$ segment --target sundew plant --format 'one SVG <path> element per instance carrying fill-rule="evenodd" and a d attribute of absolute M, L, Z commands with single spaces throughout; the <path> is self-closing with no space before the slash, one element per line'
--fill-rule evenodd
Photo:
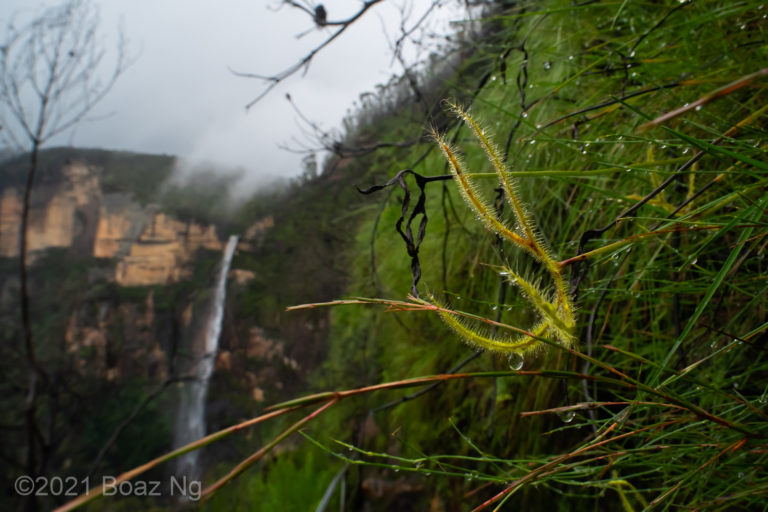
<path fill-rule="evenodd" d="M 453 112 L 466 123 L 484 150 L 498 178 L 503 193 L 514 213 L 515 227 L 511 228 L 498 218 L 491 205 L 480 196 L 474 185 L 472 175 L 466 168 L 456 150 L 435 131 L 433 135 L 449 165 L 454 179 L 463 198 L 487 228 L 500 237 L 520 248 L 538 261 L 548 272 L 553 283 L 554 293 L 552 297 L 524 278 L 507 265 L 500 266 L 500 274 L 506 277 L 508 282 L 517 286 L 542 318 L 531 330 L 510 338 L 495 338 L 487 336 L 463 324 L 456 315 L 442 308 L 437 308 L 439 313 L 449 326 L 471 343 L 483 349 L 509 354 L 514 358 L 540 347 L 539 337 L 552 336 L 564 346 L 568 347 L 574 344 L 575 319 L 573 304 L 562 271 L 563 265 L 555 259 L 541 237 L 537 234 L 532 217 L 520 197 L 513 177 L 509 174 L 498 147 L 469 114 L 456 105 L 450 105 Z"/>

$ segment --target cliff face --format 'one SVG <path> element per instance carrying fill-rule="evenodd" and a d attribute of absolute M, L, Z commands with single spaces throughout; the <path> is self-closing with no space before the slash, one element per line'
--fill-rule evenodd
<path fill-rule="evenodd" d="M 284 220 L 262 205 L 252 214 L 236 212 L 231 218 L 209 214 L 227 202 L 223 195 L 213 193 L 221 203 L 205 200 L 208 182 L 191 193 L 187 184 L 178 187 L 170 199 L 166 186 L 172 161 L 148 155 L 107 154 L 102 151 L 69 150 L 48 156 L 33 189 L 28 230 L 29 293 L 33 343 L 38 362 L 50 384 L 39 395 L 59 418 L 77 418 L 77 427 L 66 431 L 66 458 L 51 460 L 50 468 L 73 467 L 84 473 L 123 419 L 132 417 L 138 404 L 149 404 L 134 418 L 106 456 L 102 468 L 109 475 L 168 450 L 171 434 L 163 434 L 176 412 L 181 385 L 194 377 L 195 354 L 202 354 L 218 272 L 224 250 L 219 226 L 240 223 L 241 236 L 229 274 L 223 324 L 208 401 L 207 431 L 213 431 L 259 413 L 264 403 L 277 402 L 299 393 L 319 359 L 328 326 L 325 311 L 309 311 L 283 318 L 281 314 L 287 304 L 301 302 L 295 291 L 322 285 L 301 279 L 290 256 L 295 243 L 304 248 L 304 236 L 295 240 L 278 235 Z M 30 367 L 20 344 L 22 333 L 19 293 L 18 244 L 25 170 L 20 163 L 15 169 L 0 165 L 0 326 L 0 374 L 5 375 L 0 390 L 20 404 L 7 418 L 23 416 L 24 389 L 14 383 L 24 382 Z M 153 444 L 143 455 L 135 449 L 147 431 L 153 432 Z M 179 219 L 219 219 L 220 225 Z M 306 260 L 314 261 L 317 252 L 306 247 Z M 25 443 L 20 434 L 7 444 Z M 135 439 L 125 434 L 135 428 Z"/>
<path fill-rule="evenodd" d="M 205 332 L 205 321 L 210 311 L 211 289 L 224 246 L 215 225 L 180 220 L 154 203 L 142 205 L 135 193 L 138 184 L 154 191 L 154 195 L 143 194 L 143 202 L 151 202 L 169 175 L 159 165 L 172 166 L 172 159 L 157 163 L 148 155 L 106 155 L 74 150 L 41 164 L 32 194 L 28 230 L 31 307 L 36 343 L 57 348 L 55 359 L 66 359 L 70 369 L 81 375 L 118 383 L 137 378 L 158 382 L 183 375 L 189 365 L 189 353 Z M 253 316 L 236 319 L 230 316 L 223 333 L 216 367 L 237 378 L 245 393 L 259 403 L 270 389 L 280 389 L 282 377 L 299 371 L 300 365 L 280 340 L 256 325 Z M 22 185 L 25 168 L 21 165 L 14 170 L 5 166 L 0 178 L 0 260 L 6 259 L 0 271 L 0 319 L 7 318 L 12 329 L 5 333 L 9 341 L 18 335 L 18 279 L 16 264 L 23 195 Z M 243 234 L 237 252 L 253 255 L 276 224 L 273 216 L 260 216 Z M 233 300 L 259 278 L 252 262 L 249 269 L 233 265 L 228 276 Z M 245 363 L 249 359 L 262 361 L 257 369 Z"/>
<path fill-rule="evenodd" d="M 43 251 L 54 248 L 65 248 L 80 257 L 106 258 L 115 260 L 115 267 L 110 279 L 122 286 L 145 286 L 177 282 L 189 276 L 189 265 L 195 252 L 202 248 L 218 251 L 223 248 L 215 227 L 180 221 L 158 211 L 156 207 L 143 208 L 127 193 L 103 193 L 100 184 L 101 168 L 81 163 L 70 163 L 63 168 L 60 180 L 42 183 L 33 189 L 29 221 L 28 240 L 31 262 Z M 14 257 L 18 255 L 18 242 L 23 190 L 7 186 L 0 197 L 0 257 Z"/>

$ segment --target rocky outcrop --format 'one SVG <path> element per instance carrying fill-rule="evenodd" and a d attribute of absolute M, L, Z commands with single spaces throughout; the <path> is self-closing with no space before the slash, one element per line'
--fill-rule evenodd
<path fill-rule="evenodd" d="M 162 347 L 157 335 L 163 325 L 173 320 L 166 314 L 161 320 L 157 318 L 153 292 L 149 291 L 145 299 L 136 303 L 118 303 L 108 300 L 102 301 L 76 309 L 70 313 L 64 337 L 66 350 L 79 373 L 102 376 L 109 380 L 116 380 L 125 376 L 135 377 L 140 376 L 160 381 L 168 376 L 170 355 L 168 350 L 173 340 L 165 339 Z"/>
<path fill-rule="evenodd" d="M 131 243 L 127 254 L 121 257 L 116 269 L 115 278 L 118 283 L 124 286 L 142 286 L 172 282 L 188 277 L 190 270 L 188 264 L 197 250 L 201 248 L 219 251 L 223 248 L 217 236 L 215 227 L 180 222 L 161 213 L 150 215 L 138 239 Z M 123 219 L 117 218 L 120 225 L 125 226 Z M 109 224 L 105 230 L 110 230 Z"/>
<path fill-rule="evenodd" d="M 42 251 L 54 248 L 66 248 L 84 257 L 116 259 L 112 280 L 123 286 L 143 286 L 172 283 L 189 276 L 190 266 L 194 253 L 201 248 L 219 251 L 223 248 L 214 226 L 205 226 L 190 222 L 183 222 L 158 211 L 157 207 L 142 207 L 128 193 L 102 193 L 100 186 L 101 169 L 81 163 L 70 163 L 64 167 L 59 180 L 38 185 L 34 188 L 31 202 L 28 232 L 28 247 L 31 262 Z M 18 257 L 19 230 L 22 207 L 22 190 L 7 187 L 0 196 L 0 257 Z"/>

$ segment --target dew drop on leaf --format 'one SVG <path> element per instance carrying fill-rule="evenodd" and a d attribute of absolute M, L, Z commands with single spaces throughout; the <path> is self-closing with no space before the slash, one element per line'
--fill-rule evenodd
<path fill-rule="evenodd" d="M 566 423 L 570 423 L 575 417 L 575 411 L 573 410 L 569 410 L 565 411 L 562 411 L 558 413 L 558 415 L 563 422 Z"/>
<path fill-rule="evenodd" d="M 518 353 L 512 353 L 508 359 L 508 363 L 509 367 L 513 370 L 519 370 L 522 368 L 524 360 L 522 356 Z"/>

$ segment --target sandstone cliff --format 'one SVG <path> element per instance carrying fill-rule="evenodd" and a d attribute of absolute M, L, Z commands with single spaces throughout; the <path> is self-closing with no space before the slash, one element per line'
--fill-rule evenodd
<path fill-rule="evenodd" d="M 142 207 L 131 195 L 124 193 L 103 193 L 100 184 L 101 168 L 76 162 L 65 166 L 58 181 L 40 183 L 34 188 L 31 203 L 28 237 L 30 259 L 34 260 L 41 251 L 53 248 L 66 248 L 83 257 L 107 258 L 116 260 L 112 280 L 123 286 L 144 286 L 175 282 L 189 275 L 189 264 L 195 252 L 202 248 L 218 251 L 223 248 L 215 227 L 180 221 L 161 212 L 155 207 Z M 18 255 L 18 242 L 23 190 L 7 186 L 0 196 L 0 257 L 14 257 Z"/>

